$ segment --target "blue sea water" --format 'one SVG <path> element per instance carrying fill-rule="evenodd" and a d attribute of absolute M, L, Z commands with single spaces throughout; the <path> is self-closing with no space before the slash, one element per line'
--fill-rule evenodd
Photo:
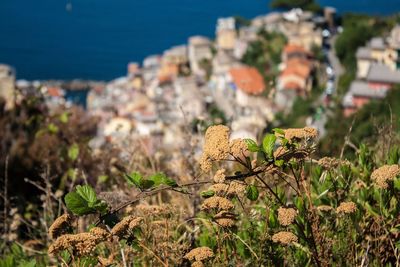
<path fill-rule="evenodd" d="M 106 80 L 125 75 L 127 62 L 140 61 L 148 55 L 159 53 L 173 45 L 186 43 L 188 36 L 199 34 L 213 37 L 217 17 L 239 15 L 249 18 L 268 12 L 269 1 L 264 0 L 106 0 L 0 0 L 0 62 L 16 67 L 18 78 L 31 79 L 70 79 L 77 78 Z M 372 14 L 389 14 L 400 11 L 400 0 L 320 0 L 320 4 L 336 6 L 340 12 L 362 12 Z M 71 2 L 72 9 L 68 12 L 65 7 Z"/>

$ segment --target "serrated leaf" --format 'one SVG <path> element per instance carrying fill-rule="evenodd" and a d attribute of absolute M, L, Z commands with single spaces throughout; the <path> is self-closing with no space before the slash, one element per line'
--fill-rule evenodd
<path fill-rule="evenodd" d="M 176 181 L 168 177 L 163 173 L 157 173 L 149 177 L 149 181 L 150 180 L 154 182 L 154 186 L 164 185 L 173 186 L 177 186 L 177 185 Z"/>
<path fill-rule="evenodd" d="M 97 199 L 96 193 L 92 187 L 88 185 L 82 185 L 84 186 L 78 185 L 76 188 L 76 192 L 85 200 L 87 201 L 89 207 L 91 207 L 96 203 Z"/>
<path fill-rule="evenodd" d="M 246 189 L 246 195 L 249 200 L 254 201 L 258 199 L 259 193 L 257 187 L 253 185 L 248 185 Z"/>
<path fill-rule="evenodd" d="M 102 214 L 105 214 L 107 210 L 108 206 L 108 204 L 103 200 L 97 200 L 95 204 L 93 206 L 94 210 L 95 209 Z"/>
<path fill-rule="evenodd" d="M 272 131 L 275 133 L 277 133 L 281 135 L 285 135 L 285 131 L 282 129 L 278 128 L 274 128 Z"/>
<path fill-rule="evenodd" d="M 74 161 L 78 158 L 79 154 L 79 146 L 76 144 L 74 144 L 70 146 L 68 150 L 68 157 L 73 161 Z"/>
<path fill-rule="evenodd" d="M 249 151 L 252 152 L 258 152 L 260 149 L 256 142 L 254 140 L 250 139 L 244 139 L 244 140 L 247 145 Z"/>
<path fill-rule="evenodd" d="M 140 189 L 144 190 L 152 188 L 154 185 L 155 184 L 154 181 L 146 179 L 142 179 L 140 185 Z"/>
<path fill-rule="evenodd" d="M 129 185 L 138 187 L 139 189 L 141 185 L 141 181 L 143 178 L 141 174 L 137 172 L 133 172 L 129 174 L 125 174 L 125 178 L 127 181 Z"/>
<path fill-rule="evenodd" d="M 36 260 L 34 259 L 29 261 L 24 260 L 19 263 L 18 267 L 35 267 L 36 265 Z"/>
<path fill-rule="evenodd" d="M 73 213 L 80 216 L 94 212 L 94 209 L 93 209 L 88 206 L 88 202 L 83 198 L 76 192 L 70 192 L 64 198 L 67 208 Z"/>
<path fill-rule="evenodd" d="M 266 154 L 270 157 L 272 158 L 275 145 L 276 139 L 277 139 L 275 135 L 273 134 L 268 134 L 264 137 L 263 142 L 263 149 Z"/>
<path fill-rule="evenodd" d="M 201 197 L 206 198 L 207 198 L 211 197 L 215 195 L 215 192 L 212 190 L 208 190 L 206 191 L 202 191 L 201 193 Z"/>
<path fill-rule="evenodd" d="M 278 160 L 276 160 L 275 163 L 276 166 L 281 167 L 284 165 L 284 160 L 282 159 Z"/>

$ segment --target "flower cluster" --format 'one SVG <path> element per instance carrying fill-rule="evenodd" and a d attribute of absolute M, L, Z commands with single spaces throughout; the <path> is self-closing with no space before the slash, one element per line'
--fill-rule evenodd
<path fill-rule="evenodd" d="M 313 139 L 317 137 L 318 136 L 318 132 L 315 128 L 309 127 L 305 127 L 303 128 L 292 128 L 284 130 L 284 137 L 289 140 L 292 141 L 298 139 Z"/>
<path fill-rule="evenodd" d="M 233 214 L 229 212 L 225 211 L 222 211 L 220 212 L 214 216 L 214 221 L 223 227 L 231 227 L 235 225 L 236 216 Z"/>
<path fill-rule="evenodd" d="M 388 181 L 392 181 L 393 180 L 398 176 L 400 175 L 400 169 L 399 165 L 393 164 L 395 165 L 385 165 L 375 170 L 371 175 L 372 180 L 374 180 L 374 181 L 377 186 L 378 187 L 382 189 L 387 189 L 389 185 L 388 186 Z"/>
<path fill-rule="evenodd" d="M 55 239 L 63 234 L 67 233 L 69 229 L 71 226 L 71 222 L 72 218 L 71 215 L 67 214 L 63 214 L 55 220 L 51 226 L 50 226 L 48 231 L 50 239 Z"/>
<path fill-rule="evenodd" d="M 131 231 L 138 227 L 143 219 L 144 218 L 138 217 L 136 217 L 131 215 L 124 218 L 112 228 L 111 233 L 119 238 L 122 238 L 129 234 L 129 231 Z"/>
<path fill-rule="evenodd" d="M 210 171 L 212 165 L 212 161 L 224 160 L 228 158 L 230 150 L 229 139 L 230 132 L 228 127 L 221 125 L 215 125 L 217 126 L 212 126 L 207 129 L 205 136 L 205 143 L 203 149 L 203 154 L 200 161 L 200 165 L 202 170 L 206 172 Z"/>
<path fill-rule="evenodd" d="M 202 210 L 213 210 L 211 209 L 220 210 L 230 210 L 234 208 L 234 204 L 228 199 L 223 197 L 216 196 L 212 196 L 214 197 L 207 198 L 203 203 L 201 207 Z"/>
<path fill-rule="evenodd" d="M 287 226 L 293 223 L 297 215 L 297 211 L 295 209 L 291 208 L 284 208 L 280 207 L 278 210 L 278 219 L 279 223 L 283 226 Z"/>
<path fill-rule="evenodd" d="M 273 235 L 272 238 L 273 242 L 277 243 L 281 243 L 287 245 L 298 241 L 298 240 L 297 236 L 290 232 L 284 231 L 280 232 L 279 232 Z"/>
<path fill-rule="evenodd" d="M 63 235 L 57 238 L 55 242 L 49 247 L 48 252 L 50 254 L 56 254 L 64 250 L 68 249 L 72 249 L 75 255 L 82 256 L 91 254 L 98 244 L 108 239 L 109 233 L 105 230 L 98 227 L 95 227 L 88 232 L 76 234 L 69 234 Z"/>
<path fill-rule="evenodd" d="M 231 141 L 230 146 L 230 152 L 232 156 L 236 158 L 240 158 L 247 155 L 248 153 L 248 147 L 244 140 L 240 139 L 235 139 Z"/>
<path fill-rule="evenodd" d="M 213 179 L 215 183 L 223 183 L 225 180 L 225 169 L 222 169 L 218 170 L 215 174 Z"/>
<path fill-rule="evenodd" d="M 355 203 L 350 201 L 351 202 L 344 202 L 340 203 L 340 205 L 336 208 L 336 212 L 339 213 L 344 213 L 349 214 L 354 213 L 357 209 L 357 207 Z"/>
<path fill-rule="evenodd" d="M 204 266 L 203 262 L 204 260 L 208 260 L 214 257 L 214 252 L 208 247 L 199 247 L 194 249 L 193 249 L 184 256 L 184 258 L 189 260 L 192 261 L 193 261 L 192 266 Z"/>
<path fill-rule="evenodd" d="M 346 160 L 342 160 L 334 158 L 328 157 L 323 157 L 318 161 L 318 165 L 325 169 L 330 170 L 342 165 L 350 165 L 350 162 Z"/>
<path fill-rule="evenodd" d="M 209 187 L 209 190 L 214 191 L 216 195 L 221 196 L 233 197 L 242 195 L 245 191 L 245 187 L 246 188 L 244 184 L 237 181 L 233 181 L 228 184 L 222 183 L 218 183 L 214 184 Z"/>

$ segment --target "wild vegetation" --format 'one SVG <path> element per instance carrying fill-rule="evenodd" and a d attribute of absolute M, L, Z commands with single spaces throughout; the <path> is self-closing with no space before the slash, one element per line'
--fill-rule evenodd
<path fill-rule="evenodd" d="M 68 177 L 61 181 L 45 175 L 39 180 L 34 182 L 40 195 L 39 199 L 32 197 L 30 207 L 19 206 L 15 198 L 4 204 L 0 266 L 171 266 L 289 266 L 382 266 L 397 266 L 400 261 L 399 247 L 400 221 L 399 212 L 400 182 L 398 178 L 400 154 L 398 138 L 392 127 L 378 137 L 380 142 L 373 146 L 360 145 L 354 152 L 354 159 L 350 161 L 344 158 L 316 157 L 316 140 L 318 133 L 312 128 L 274 129 L 260 140 L 240 139 L 231 140 L 229 127 L 221 125 L 207 127 L 199 159 L 193 153 L 182 166 L 187 177 L 175 176 L 164 164 L 154 168 L 156 160 L 142 158 L 144 152 L 139 149 L 131 157 L 131 163 L 109 174 L 110 178 L 101 183 L 84 176 L 87 166 L 77 165 L 77 178 Z M 67 154 L 70 160 L 79 158 L 82 150 L 70 149 Z M 60 179 L 68 169 L 62 169 L 58 174 L 51 173 Z M 11 196 L 19 191 L 9 187 Z M 60 191 L 60 184 L 66 185 Z"/>

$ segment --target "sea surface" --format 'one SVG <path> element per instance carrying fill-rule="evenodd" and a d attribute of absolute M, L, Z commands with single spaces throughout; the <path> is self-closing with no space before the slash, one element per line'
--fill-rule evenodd
<path fill-rule="evenodd" d="M 0 63 L 10 64 L 16 68 L 18 79 L 71 79 L 75 78 L 108 80 L 125 75 L 127 63 L 131 61 L 141 62 L 148 55 L 160 53 L 171 46 L 186 43 L 189 36 L 200 34 L 213 37 L 217 18 L 238 15 L 249 18 L 269 12 L 267 0 L 100 0 L 0 0 Z M 378 15 L 385 15 L 400 11 L 400 0 L 320 0 L 320 4 L 335 6 L 339 12 L 360 12 Z"/>

